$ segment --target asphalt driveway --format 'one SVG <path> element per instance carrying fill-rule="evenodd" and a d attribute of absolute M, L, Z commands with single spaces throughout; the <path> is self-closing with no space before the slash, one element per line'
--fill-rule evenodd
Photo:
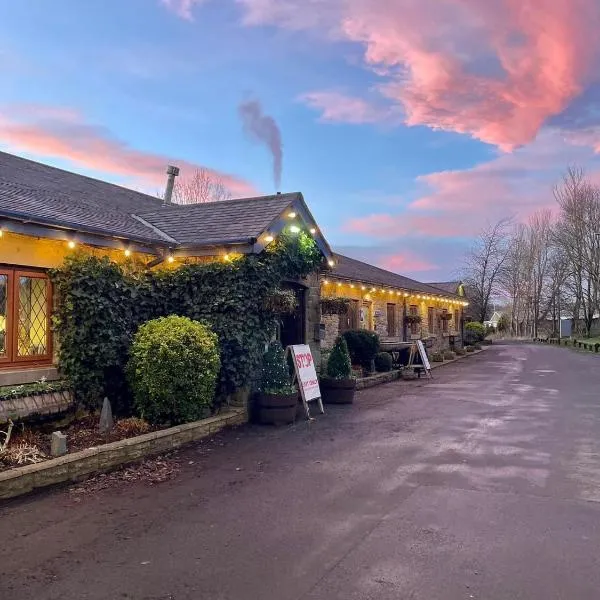
<path fill-rule="evenodd" d="M 79 498 L 66 488 L 7 503 L 0 510 L 0 598 L 26 600 L 132 599 L 217 600 L 458 600 L 474 598 L 484 600 L 583 600 L 600 598 L 600 358 L 551 346 L 493 346 L 483 353 L 436 371 L 434 381 L 398 382 L 358 393 L 354 407 L 332 407 L 314 422 L 279 430 L 247 426 L 185 451 L 178 458 L 183 470 L 174 480 L 154 486 L 124 482 Z"/>

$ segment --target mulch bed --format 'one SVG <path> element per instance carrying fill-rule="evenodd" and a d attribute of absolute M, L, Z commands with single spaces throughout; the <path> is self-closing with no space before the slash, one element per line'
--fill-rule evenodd
<path fill-rule="evenodd" d="M 132 426 L 129 419 L 118 421 L 110 432 L 104 434 L 99 432 L 99 416 L 90 415 L 77 420 L 60 430 L 67 435 L 67 444 L 68 454 L 93 447 L 133 437 L 156 430 L 148 425 L 143 428 Z M 27 426 L 23 428 L 20 424 L 16 424 L 13 430 L 8 450 L 15 450 L 21 447 L 31 448 L 36 447 L 40 452 L 30 459 L 20 459 L 26 461 L 18 464 L 12 451 L 3 459 L 0 455 L 0 471 L 50 459 L 51 441 L 51 432 L 46 432 L 39 428 Z"/>

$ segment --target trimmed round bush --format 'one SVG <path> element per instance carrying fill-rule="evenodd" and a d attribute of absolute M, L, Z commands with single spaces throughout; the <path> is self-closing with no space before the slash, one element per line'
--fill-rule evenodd
<path fill-rule="evenodd" d="M 214 400 L 216 385 L 221 364 L 217 336 L 205 325 L 186 317 L 168 316 L 148 321 L 140 327 L 134 337 L 127 367 L 128 380 L 133 392 L 135 408 L 141 417 L 154 424 L 177 424 L 197 420 L 209 414 Z"/>
<path fill-rule="evenodd" d="M 475 349 L 474 347 L 469 345 L 470 346 L 466 346 L 465 350 L 467 353 L 471 353 L 475 351 Z"/>
<path fill-rule="evenodd" d="M 352 373 L 351 362 L 347 344 L 345 338 L 339 335 L 334 345 L 328 358 L 326 374 L 328 378 L 339 380 L 352 378 Z"/>
<path fill-rule="evenodd" d="M 391 355 L 387 352 L 380 352 L 376 354 L 374 361 L 375 361 L 375 367 L 377 372 L 388 372 L 392 370 L 393 364 L 393 360 Z"/>
<path fill-rule="evenodd" d="M 464 356 L 466 353 L 465 349 L 459 347 L 454 349 L 454 351 L 457 356 Z"/>
<path fill-rule="evenodd" d="M 343 333 L 342 335 L 346 341 L 352 364 L 355 365 L 360 365 L 367 370 L 371 370 L 371 364 L 380 348 L 380 342 L 379 337 L 374 331 L 360 330 L 350 330 Z"/>
<path fill-rule="evenodd" d="M 444 360 L 444 358 L 442 354 L 440 353 L 433 353 L 431 356 L 431 362 L 442 363 Z"/>
<path fill-rule="evenodd" d="M 470 322 L 465 324 L 465 339 L 469 344 L 473 344 L 481 341 L 486 337 L 486 331 L 485 327 L 482 323 L 476 322 Z"/>
<path fill-rule="evenodd" d="M 453 360 L 456 358 L 456 354 L 453 351 L 449 350 L 445 350 L 443 354 L 444 360 Z"/>
<path fill-rule="evenodd" d="M 480 343 L 476 343 L 475 345 L 474 343 L 474 349 L 477 350 L 482 350 L 482 345 Z"/>

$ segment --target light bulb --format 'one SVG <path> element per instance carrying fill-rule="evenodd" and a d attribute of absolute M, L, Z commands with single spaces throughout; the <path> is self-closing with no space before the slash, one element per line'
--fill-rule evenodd
<path fill-rule="evenodd" d="M 272 235 L 268 235 L 265 237 L 265 241 L 268 243 L 270 243 L 274 241 L 274 237 Z"/>
<path fill-rule="evenodd" d="M 76 245 L 75 241 L 71 240 L 68 242 L 68 246 L 70 249 L 74 249 L 76 246 Z"/>
<path fill-rule="evenodd" d="M 168 261 L 169 263 L 173 263 L 175 259 L 173 255 L 169 255 L 168 257 Z"/>
<path fill-rule="evenodd" d="M 290 231 L 290 232 L 296 234 L 300 232 L 300 228 L 298 226 L 294 225 L 293 225 L 289 227 Z"/>
<path fill-rule="evenodd" d="M 335 264 L 333 260 L 329 260 L 328 263 L 330 267 L 334 267 Z"/>
<path fill-rule="evenodd" d="M 312 227 L 314 228 L 310 228 L 310 230 L 309 230 L 312 235 L 316 234 L 317 231 L 316 228 Z"/>
<path fill-rule="evenodd" d="M 124 251 L 124 255 L 127 257 L 129 257 L 131 254 L 131 250 L 129 249 L 125 249 Z"/>
<path fill-rule="evenodd" d="M 292 219 L 296 217 L 296 212 L 290 212 L 288 215 L 289 218 Z"/>

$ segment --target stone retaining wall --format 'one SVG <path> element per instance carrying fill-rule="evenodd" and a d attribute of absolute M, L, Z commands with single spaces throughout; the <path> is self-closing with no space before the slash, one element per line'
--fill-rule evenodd
<path fill-rule="evenodd" d="M 228 411 L 211 418 L 115 442 L 73 453 L 37 464 L 11 469 L 0 473 L 0 499 L 5 499 L 31 492 L 36 489 L 69 481 L 78 481 L 88 475 L 113 469 L 118 466 L 137 461 L 145 457 L 176 449 L 187 443 L 204 438 L 229 426 L 239 425 L 247 422 L 247 411 L 242 408 L 233 408 Z"/>

